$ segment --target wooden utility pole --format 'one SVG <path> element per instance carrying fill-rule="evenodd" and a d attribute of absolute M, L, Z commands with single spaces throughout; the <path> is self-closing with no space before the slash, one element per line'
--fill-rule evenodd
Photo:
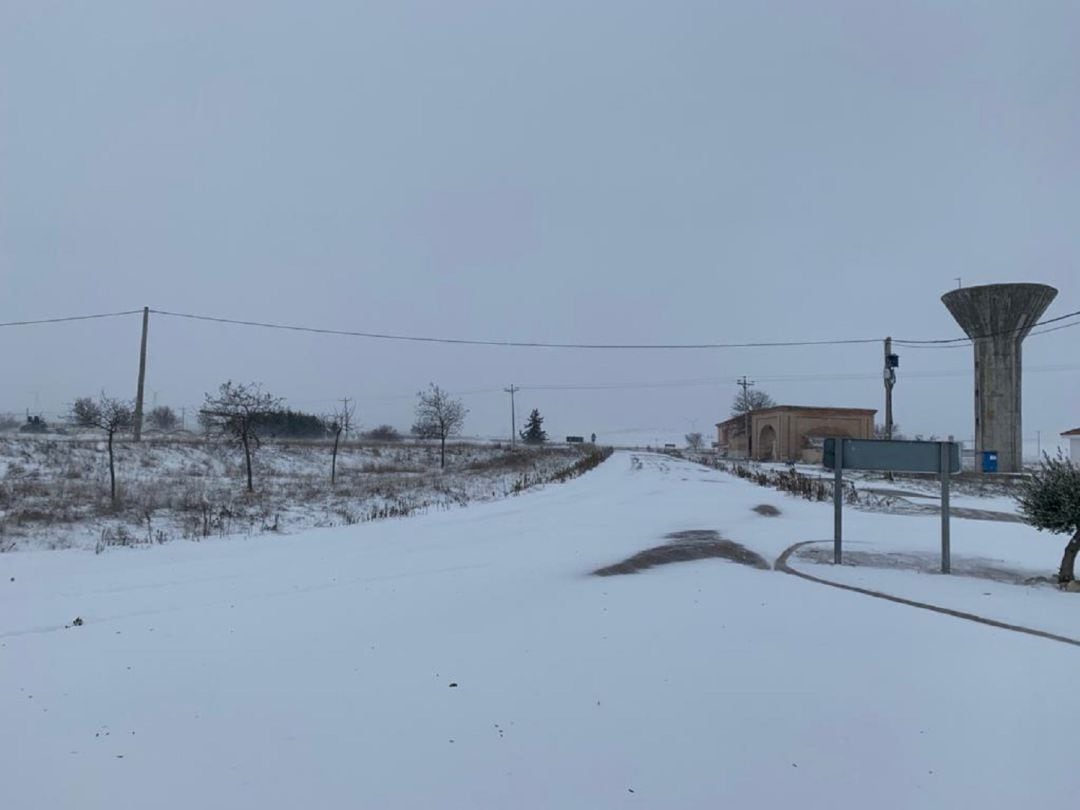
<path fill-rule="evenodd" d="M 736 382 L 743 390 L 743 405 L 745 409 L 744 417 L 745 421 L 745 432 L 747 443 L 747 459 L 752 459 L 752 442 L 751 431 L 752 425 L 751 412 L 752 408 L 749 396 L 749 388 L 754 387 L 755 382 L 749 380 L 745 375 Z"/>
<path fill-rule="evenodd" d="M 148 331 L 149 307 L 144 307 L 143 316 L 138 378 L 133 421 L 133 439 L 137 442 L 141 440 L 143 416 L 144 390 Z"/>
<path fill-rule="evenodd" d="M 342 426 L 345 439 L 348 441 L 351 424 L 351 417 L 352 415 L 349 409 L 349 397 L 343 397 Z"/>
<path fill-rule="evenodd" d="M 510 436 L 511 440 L 511 450 L 515 449 L 516 431 L 515 401 L 514 396 L 516 391 L 521 390 L 512 383 L 508 388 L 504 388 L 504 391 L 510 394 L 511 404 L 511 432 Z"/>
<path fill-rule="evenodd" d="M 896 379 L 894 356 L 892 352 L 892 340 L 890 336 L 884 339 L 884 368 L 883 375 L 885 390 L 885 436 L 887 440 L 893 440 L 893 413 L 892 392 Z"/>

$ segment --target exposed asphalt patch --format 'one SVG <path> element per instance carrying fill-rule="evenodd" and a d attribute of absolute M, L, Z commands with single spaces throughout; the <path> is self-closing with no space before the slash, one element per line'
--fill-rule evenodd
<path fill-rule="evenodd" d="M 940 558 L 937 552 L 891 552 L 887 553 L 844 549 L 844 565 L 912 571 L 929 574 L 938 574 L 940 570 Z M 1053 578 L 1032 571 L 1007 567 L 998 561 L 984 558 L 970 558 L 953 556 L 951 566 L 953 575 L 976 578 L 1017 585 L 1053 584 Z M 831 564 L 833 560 L 833 549 L 828 548 L 805 546 L 794 553 L 795 558 L 818 564 Z"/>
<path fill-rule="evenodd" d="M 710 530 L 689 530 L 669 534 L 665 536 L 669 543 L 642 551 L 616 564 L 595 570 L 593 574 L 599 576 L 630 574 L 665 564 L 712 558 L 719 558 L 767 571 L 772 567 L 761 556 L 739 544 L 723 538 L 718 532 Z"/>
<path fill-rule="evenodd" d="M 887 497 L 916 498 L 936 500 L 939 496 L 927 493 L 893 488 L 879 487 L 861 487 L 860 491 Z"/>
<path fill-rule="evenodd" d="M 772 505 L 768 504 L 761 504 L 752 508 L 752 511 L 763 516 L 778 516 L 782 513 L 780 509 Z"/>
<path fill-rule="evenodd" d="M 905 598 L 879 591 L 834 581 L 798 570 L 791 566 L 789 560 L 792 555 L 802 552 L 805 548 L 826 541 L 805 541 L 793 545 L 784 551 L 775 563 L 775 570 L 806 580 L 837 589 L 844 590 L 883 600 L 1001 629 L 1055 641 L 1073 646 L 1080 647 L 1080 640 L 1033 628 L 1007 623 L 986 617 L 933 604 Z"/>

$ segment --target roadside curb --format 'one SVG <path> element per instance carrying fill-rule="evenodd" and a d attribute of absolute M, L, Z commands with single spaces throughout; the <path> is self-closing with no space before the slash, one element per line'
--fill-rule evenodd
<path fill-rule="evenodd" d="M 773 566 L 775 570 L 819 584 L 945 615 L 993 627 L 1046 639 L 1074 646 L 1080 647 L 1080 640 L 1032 628 L 1008 623 L 966 612 L 901 597 L 857 586 L 832 581 L 797 570 L 790 565 L 788 560 L 797 550 L 805 546 L 829 541 L 803 541 L 788 547 L 777 559 Z"/>

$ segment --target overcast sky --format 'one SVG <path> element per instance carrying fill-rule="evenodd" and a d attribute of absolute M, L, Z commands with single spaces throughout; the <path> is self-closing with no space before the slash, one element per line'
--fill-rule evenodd
<path fill-rule="evenodd" d="M 694 343 L 845 338 L 941 338 L 961 335 L 939 298 L 955 285 L 1038 280 L 1061 290 L 1046 317 L 1080 309 L 1080 4 L 1061 3 L 673 2 L 273 2 L 63 2 L 0 0 L 0 321 L 142 308 L 346 329 L 464 338 L 568 342 Z M 509 432 L 509 402 L 501 387 L 699 382 L 655 388 L 522 391 L 517 414 L 539 406 L 552 434 L 667 435 L 706 429 L 727 415 L 738 375 L 748 374 L 781 403 L 882 408 L 881 345 L 779 349 L 611 352 L 438 346 L 266 331 L 153 316 L 147 399 L 192 408 L 224 378 L 260 381 L 298 407 L 321 412 L 344 394 L 357 399 L 362 422 L 410 425 L 414 392 L 431 380 L 465 396 L 470 434 Z M 140 319 L 129 318 L 0 330 L 0 410 L 59 410 L 79 394 L 134 394 Z M 902 351 L 895 417 L 906 432 L 972 435 L 971 349 Z M 1025 436 L 1049 438 L 1080 423 L 1080 327 L 1033 337 L 1025 344 Z"/>

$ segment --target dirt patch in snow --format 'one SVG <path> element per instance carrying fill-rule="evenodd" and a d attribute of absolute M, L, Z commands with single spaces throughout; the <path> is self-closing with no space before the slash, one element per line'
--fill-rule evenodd
<path fill-rule="evenodd" d="M 687 530 L 666 535 L 669 543 L 642 551 L 616 564 L 595 570 L 592 574 L 600 576 L 631 574 L 654 567 L 671 563 L 691 561 L 710 558 L 718 558 L 768 571 L 771 566 L 759 555 L 739 544 L 724 538 L 717 532 L 710 530 Z"/>
<path fill-rule="evenodd" d="M 782 513 L 780 509 L 770 504 L 761 504 L 751 509 L 756 513 L 763 516 L 778 516 Z"/>

